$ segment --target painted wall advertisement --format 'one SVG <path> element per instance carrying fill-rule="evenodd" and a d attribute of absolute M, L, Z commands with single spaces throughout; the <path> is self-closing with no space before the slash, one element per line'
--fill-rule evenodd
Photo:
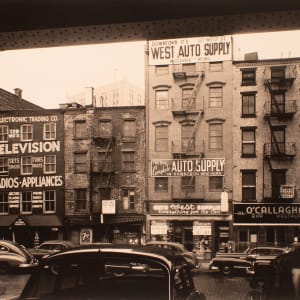
<path fill-rule="evenodd" d="M 205 158 L 203 159 L 159 159 L 151 160 L 151 177 L 162 177 L 199 176 L 224 176 L 225 158 Z"/>
<path fill-rule="evenodd" d="M 174 64 L 193 63 L 209 61 L 224 61 L 232 59 L 232 36 L 226 36 L 202 37 L 162 40 L 153 40 L 149 42 L 149 65 L 165 65 Z"/>
<path fill-rule="evenodd" d="M 233 205 L 233 215 L 234 225 L 247 225 L 268 224 L 272 225 L 276 224 L 280 225 L 289 224 L 295 224 L 300 225 L 300 203 L 237 203 Z"/>

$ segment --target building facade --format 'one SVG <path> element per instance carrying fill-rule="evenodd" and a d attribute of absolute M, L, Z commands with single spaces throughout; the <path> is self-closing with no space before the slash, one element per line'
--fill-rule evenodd
<path fill-rule="evenodd" d="M 234 212 L 233 226 L 234 239 L 241 250 L 253 243 L 258 244 L 268 244 L 286 246 L 298 239 L 300 221 L 299 180 L 298 176 L 300 163 L 298 156 L 299 143 L 299 114 L 298 110 L 299 104 L 299 59 L 295 58 L 271 60 L 260 60 L 256 57 L 249 60 L 234 62 L 233 83 L 233 132 L 234 136 L 233 143 L 233 180 L 234 184 L 233 195 L 234 204 L 233 208 Z"/>
<path fill-rule="evenodd" d="M 14 240 L 26 246 L 32 246 L 36 243 L 55 238 L 63 238 L 64 198 L 64 152 L 63 115 L 60 110 L 23 110 L 1 111 L 0 117 L 0 238 Z"/>
<path fill-rule="evenodd" d="M 65 168 L 66 180 L 65 193 L 66 229 L 68 233 L 68 239 L 81 243 L 91 242 L 140 243 L 144 239 L 145 199 L 145 110 L 144 106 L 128 107 L 109 107 L 105 108 L 85 107 L 68 104 L 65 108 Z"/>
<path fill-rule="evenodd" d="M 232 216 L 229 203 L 232 199 L 232 174 L 233 170 L 232 153 L 233 138 L 232 133 L 232 66 L 231 37 L 181 39 L 149 42 L 145 52 L 147 61 L 146 80 L 147 156 L 147 192 L 148 206 L 146 227 L 148 240 L 165 240 L 183 243 L 187 248 L 208 256 L 230 241 Z"/>

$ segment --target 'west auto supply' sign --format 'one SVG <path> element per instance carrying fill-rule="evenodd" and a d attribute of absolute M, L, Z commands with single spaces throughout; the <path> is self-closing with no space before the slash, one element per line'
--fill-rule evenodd
<path fill-rule="evenodd" d="M 188 176 L 224 176 L 225 158 L 205 158 L 203 159 L 159 159 L 151 160 L 151 177 L 165 177 Z"/>
<path fill-rule="evenodd" d="M 179 39 L 157 40 L 153 40 L 149 42 L 149 65 L 164 65 L 173 64 L 192 63 L 210 61 L 223 61 L 232 59 L 232 40 L 231 36 L 216 36 L 212 37 L 205 37 L 187 38 Z"/>

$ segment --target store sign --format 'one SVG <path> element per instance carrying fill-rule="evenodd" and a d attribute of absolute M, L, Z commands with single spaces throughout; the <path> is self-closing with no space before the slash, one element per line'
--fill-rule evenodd
<path fill-rule="evenodd" d="M 193 225 L 193 235 L 203 235 L 208 236 L 212 235 L 211 224 L 212 223 L 204 223 L 195 221 Z"/>
<path fill-rule="evenodd" d="M 59 187 L 63 185 L 63 176 L 30 176 L 26 177 L 10 177 L 0 178 L 0 190 L 3 189 L 8 189 L 27 188 L 32 188 L 36 187 L 40 188 L 47 187 Z"/>
<path fill-rule="evenodd" d="M 102 214 L 114 214 L 116 213 L 115 200 L 102 200 Z"/>
<path fill-rule="evenodd" d="M 149 65 L 162 65 L 175 64 L 192 63 L 212 61 L 224 61 L 232 59 L 232 40 L 231 36 L 215 36 L 211 37 L 206 37 L 186 38 L 178 39 L 156 40 L 149 41 Z"/>
<path fill-rule="evenodd" d="M 159 159 L 151 160 L 151 177 L 170 177 L 193 176 L 224 176 L 225 158 L 205 158 L 203 159 Z"/>
<path fill-rule="evenodd" d="M 151 225 L 150 230 L 152 235 L 166 235 L 168 230 L 168 226 L 167 223 L 161 223 L 157 222 L 155 223 L 151 223 Z"/>
<path fill-rule="evenodd" d="M 239 203 L 233 205 L 233 219 L 234 225 L 258 225 L 256 224 L 284 225 L 295 224 L 300 225 L 300 203 Z"/>
<path fill-rule="evenodd" d="M 91 243 L 92 243 L 93 239 L 93 233 L 92 229 L 88 228 L 83 228 L 82 230 L 81 228 L 80 235 L 80 244 Z"/>
<path fill-rule="evenodd" d="M 218 203 L 205 204 L 199 203 L 188 203 L 184 204 L 176 203 L 150 203 L 150 214 L 155 215 L 221 215 L 220 204 Z"/>
<path fill-rule="evenodd" d="M 57 122 L 58 120 L 58 116 L 56 115 L 39 115 L 35 116 L 0 116 L 0 124 L 17 123 L 25 123 L 44 122 Z"/>

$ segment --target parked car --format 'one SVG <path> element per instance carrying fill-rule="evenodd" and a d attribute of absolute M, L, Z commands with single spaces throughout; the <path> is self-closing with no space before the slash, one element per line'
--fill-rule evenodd
<path fill-rule="evenodd" d="M 42 259 L 36 272 L 33 273 L 21 294 L 20 299 L 70 299 L 75 300 L 84 299 L 95 300 L 99 298 L 113 300 L 121 299 L 132 300 L 202 300 L 206 297 L 196 290 L 190 270 L 181 255 L 175 255 L 173 251 L 151 247 L 122 247 L 114 246 L 101 248 L 84 246 L 67 251 L 54 254 Z M 117 277 L 111 273 L 119 269 L 125 270 L 125 276 Z"/>
<path fill-rule="evenodd" d="M 42 243 L 38 246 L 35 248 L 28 248 L 29 251 L 39 260 L 43 257 L 51 254 L 69 249 L 76 247 L 76 246 L 73 242 L 64 240 L 49 240 Z"/>
<path fill-rule="evenodd" d="M 260 261 L 270 261 L 276 258 L 280 254 L 288 251 L 288 247 L 256 247 L 252 248 L 248 247 L 244 252 L 240 253 L 220 253 L 215 256 L 210 262 L 209 267 L 211 269 L 218 269 L 225 275 L 231 274 L 234 269 L 243 269 L 249 274 L 253 274 L 253 267 L 255 262 Z"/>
<path fill-rule="evenodd" d="M 199 268 L 200 264 L 199 265 L 199 261 L 195 253 L 188 251 L 183 244 L 175 242 L 157 241 L 154 241 L 146 243 L 146 246 L 154 246 L 162 248 L 170 249 L 170 250 L 174 251 L 175 254 L 181 254 L 186 260 L 190 268 L 195 269 Z"/>
<path fill-rule="evenodd" d="M 7 240 L 0 240 L 0 274 L 4 274 L 10 272 L 18 271 L 23 270 L 31 271 L 38 265 L 38 261 L 34 257 L 24 246 L 17 243 L 13 241 Z"/>

